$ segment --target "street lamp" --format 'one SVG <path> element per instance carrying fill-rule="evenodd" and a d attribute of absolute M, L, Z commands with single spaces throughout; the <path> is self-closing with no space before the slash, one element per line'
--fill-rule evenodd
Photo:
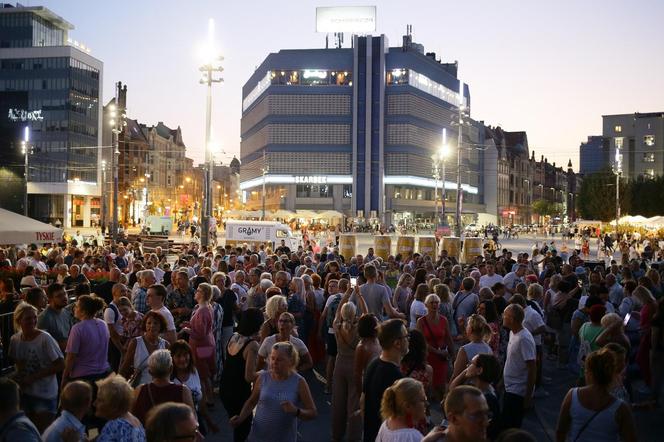
<path fill-rule="evenodd" d="M 24 170 L 25 182 L 24 205 L 24 214 L 27 218 L 28 214 L 28 189 L 29 167 L 28 162 L 29 154 L 33 153 L 33 148 L 29 145 L 30 137 L 30 129 L 28 125 L 24 129 L 24 138 L 21 143 L 22 148 L 22 152 L 24 156 Z"/>
<path fill-rule="evenodd" d="M 446 192 L 445 186 L 446 174 L 446 159 L 449 154 L 449 147 L 447 143 L 446 128 L 443 128 L 442 133 L 442 143 L 437 152 L 432 157 L 434 168 L 434 172 L 435 186 L 434 190 L 435 210 L 435 218 L 439 218 L 438 208 L 437 187 L 439 178 L 441 179 L 441 191 L 442 205 L 440 215 L 441 221 L 443 225 L 447 225 L 445 214 Z M 442 173 L 439 175 L 439 171 Z M 441 166 L 439 170 L 439 165 Z"/>
<path fill-rule="evenodd" d="M 113 181 L 113 212 L 112 237 L 114 244 L 117 240 L 118 230 L 118 189 L 119 157 L 120 153 L 119 148 L 119 137 L 126 125 L 126 109 L 119 109 L 119 91 L 121 84 L 119 81 L 116 86 L 114 102 L 110 104 L 109 123 L 112 128 L 112 133 L 114 150 L 112 157 Z"/>
<path fill-rule="evenodd" d="M 207 85 L 206 110 L 205 147 L 206 162 L 207 166 L 205 180 L 205 189 L 204 196 L 205 200 L 203 205 L 201 237 L 201 246 L 207 247 L 209 240 L 209 232 L 210 218 L 212 215 L 212 190 L 213 168 L 213 154 L 211 151 L 211 124 L 212 102 L 212 83 L 221 83 L 224 79 L 212 77 L 214 73 L 220 73 L 224 70 L 219 64 L 224 58 L 217 54 L 214 48 L 213 38 L 214 34 L 214 20 L 209 18 L 208 27 L 208 42 L 207 46 L 204 50 L 205 63 L 199 69 L 203 76 L 198 83 Z"/>
<path fill-rule="evenodd" d="M 458 103 L 458 122 L 452 122 L 452 124 L 458 126 L 457 157 L 457 170 L 456 197 L 455 220 L 455 235 L 460 238 L 461 234 L 461 200 L 462 196 L 461 181 L 461 158 L 463 137 L 462 134 L 462 128 L 464 124 L 468 124 L 468 122 L 463 119 L 469 116 L 468 115 L 466 107 L 464 104 L 464 83 L 459 80 Z"/>

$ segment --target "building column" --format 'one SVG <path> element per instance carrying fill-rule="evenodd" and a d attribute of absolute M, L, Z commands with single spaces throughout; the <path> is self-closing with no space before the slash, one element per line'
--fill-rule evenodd
<path fill-rule="evenodd" d="M 82 210 L 83 218 L 83 227 L 91 227 L 91 197 L 89 196 L 85 196 L 84 199 L 83 212 Z"/>
<path fill-rule="evenodd" d="M 73 212 L 72 203 L 70 194 L 66 194 L 62 196 L 64 203 L 63 205 L 64 209 L 64 213 L 62 214 L 63 218 L 63 228 L 72 228 L 72 221 L 71 223 Z"/>

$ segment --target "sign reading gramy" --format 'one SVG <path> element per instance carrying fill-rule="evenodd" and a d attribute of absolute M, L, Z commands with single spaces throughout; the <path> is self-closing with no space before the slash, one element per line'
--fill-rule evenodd
<path fill-rule="evenodd" d="M 8 113 L 8 120 L 15 122 L 39 121 L 43 121 L 42 110 L 37 110 L 29 111 L 21 109 L 17 109 L 9 108 Z"/>
<path fill-rule="evenodd" d="M 368 33 L 376 31 L 376 6 L 343 6 L 341 7 L 316 7 L 316 31 L 320 33 L 350 32 L 351 33 Z"/>

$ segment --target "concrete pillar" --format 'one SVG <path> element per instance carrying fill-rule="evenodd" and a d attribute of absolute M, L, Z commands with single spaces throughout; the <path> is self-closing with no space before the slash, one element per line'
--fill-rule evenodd
<path fill-rule="evenodd" d="M 343 212 L 343 184 L 336 184 L 332 186 L 333 190 L 333 210 L 340 211 L 338 212 Z"/>
<path fill-rule="evenodd" d="M 84 203 L 82 212 L 83 218 L 83 226 L 86 227 L 91 227 L 91 197 L 89 196 L 84 196 Z"/>
<path fill-rule="evenodd" d="M 72 228 L 72 220 L 73 210 L 71 196 L 70 194 L 66 194 L 62 196 L 64 202 L 63 206 L 64 208 L 64 213 L 62 214 L 63 220 L 63 228 Z"/>

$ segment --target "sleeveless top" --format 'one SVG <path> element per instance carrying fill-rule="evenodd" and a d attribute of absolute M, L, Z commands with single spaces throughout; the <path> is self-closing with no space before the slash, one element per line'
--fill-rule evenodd
<path fill-rule="evenodd" d="M 578 396 L 578 388 L 573 388 L 570 412 L 572 420 L 568 440 L 575 441 L 591 442 L 620 441 L 619 431 L 615 416 L 618 409 L 623 402 L 617 398 L 610 405 L 595 416 L 596 411 L 585 408 L 580 402 Z M 585 428 L 579 436 L 579 433 L 585 424 Z M 586 425 L 589 420 L 590 422 Z"/>
<path fill-rule="evenodd" d="M 200 401 L 202 397 L 202 387 L 200 378 L 198 373 L 195 367 L 193 372 L 189 374 L 188 378 L 184 382 L 174 375 L 172 379 L 171 379 L 174 384 L 179 385 L 184 385 L 188 387 L 191 392 L 194 405 L 198 411 Z"/>
<path fill-rule="evenodd" d="M 488 354 L 493 354 L 492 348 L 487 344 L 483 342 L 477 343 L 471 342 L 462 346 L 466 354 L 469 365 L 475 355 L 483 353 Z"/>
<path fill-rule="evenodd" d="M 149 410 L 162 403 L 169 402 L 183 403 L 184 392 L 185 386 L 172 383 L 164 386 L 157 386 L 151 382 L 142 386 L 133 406 L 132 412 L 143 424 Z"/>
<path fill-rule="evenodd" d="M 150 355 L 147 348 L 144 340 L 142 336 L 136 337 L 136 347 L 134 357 L 133 366 L 135 370 L 141 370 L 140 381 L 138 385 L 146 384 L 152 381 L 152 377 L 148 371 L 148 359 Z M 163 338 L 159 338 L 157 349 L 166 349 L 168 343 Z"/>
<path fill-rule="evenodd" d="M 244 359 L 243 354 L 247 346 L 252 340 L 248 339 L 237 353 L 233 356 L 228 350 L 228 345 L 226 349 L 226 359 L 220 382 L 220 396 L 230 398 L 236 397 L 248 398 L 251 392 L 251 384 L 246 382 L 245 375 L 246 360 Z"/>
<path fill-rule="evenodd" d="M 287 379 L 280 381 L 273 379 L 268 371 L 262 370 L 259 375 L 261 380 L 261 390 L 250 434 L 248 438 L 248 442 L 263 442 L 267 441 L 280 442 L 297 442 L 297 419 L 294 414 L 287 414 L 282 410 L 281 402 L 289 401 L 298 406 L 299 402 L 298 387 L 301 377 L 298 373 L 291 374 Z"/>

